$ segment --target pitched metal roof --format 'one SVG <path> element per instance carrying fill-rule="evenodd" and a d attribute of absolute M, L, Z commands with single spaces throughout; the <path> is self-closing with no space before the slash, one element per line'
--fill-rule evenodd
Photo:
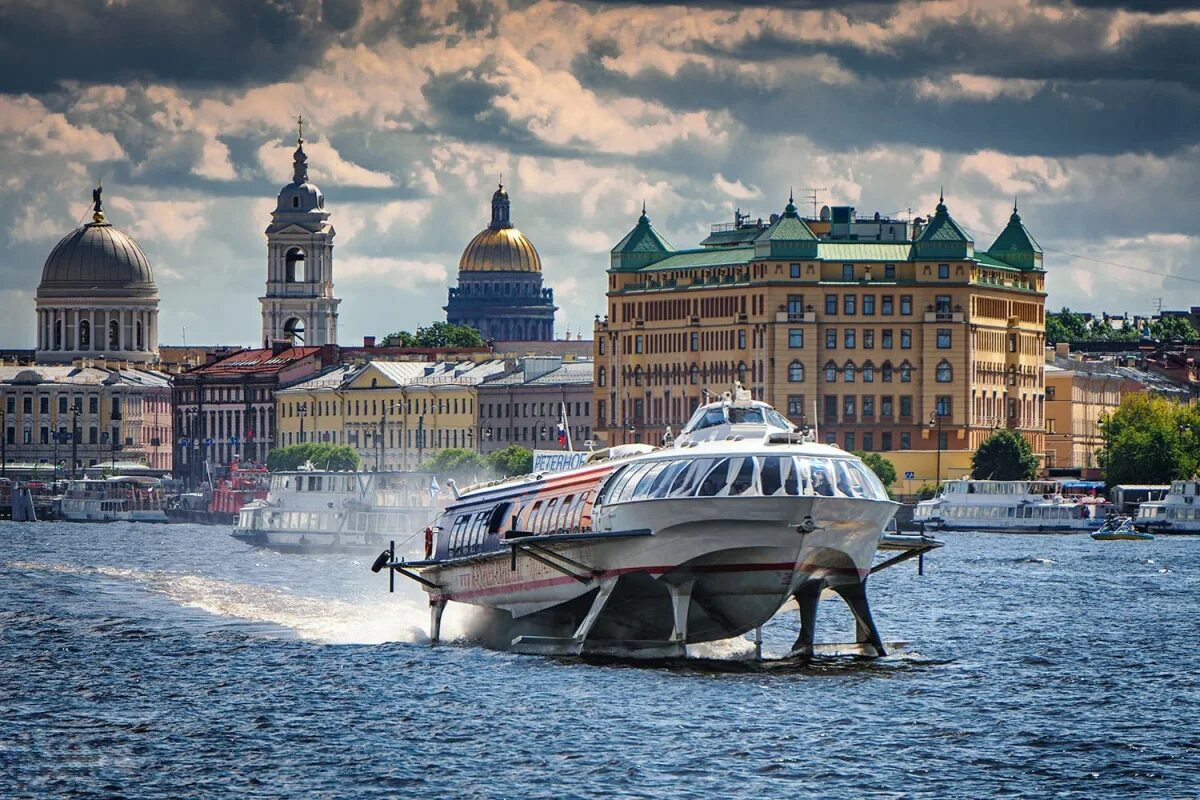
<path fill-rule="evenodd" d="M 188 374 L 211 375 L 267 374 L 280 371 L 296 362 L 320 352 L 321 347 L 292 347 L 276 353 L 269 348 L 240 351 L 217 361 L 188 371 Z"/>

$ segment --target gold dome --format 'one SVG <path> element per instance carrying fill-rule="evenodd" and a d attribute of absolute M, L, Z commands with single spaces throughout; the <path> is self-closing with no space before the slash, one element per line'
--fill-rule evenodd
<path fill-rule="evenodd" d="M 475 236 L 465 249 L 459 263 L 459 271 L 494 271 L 541 272 L 541 259 L 533 245 L 518 229 L 511 227 L 495 228 L 489 227 Z"/>

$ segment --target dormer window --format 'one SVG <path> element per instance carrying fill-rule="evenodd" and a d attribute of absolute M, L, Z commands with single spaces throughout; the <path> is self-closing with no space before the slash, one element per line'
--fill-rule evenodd
<path fill-rule="evenodd" d="M 298 209 L 300 204 L 300 200 L 298 196 L 293 196 L 292 201 L 292 207 Z"/>

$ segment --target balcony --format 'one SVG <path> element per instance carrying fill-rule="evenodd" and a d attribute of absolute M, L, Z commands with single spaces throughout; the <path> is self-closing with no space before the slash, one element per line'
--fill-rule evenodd
<path fill-rule="evenodd" d="M 780 311 L 776 313 L 775 321 L 779 323 L 816 323 L 816 313 L 812 311 L 790 313 L 786 311 Z"/>
<path fill-rule="evenodd" d="M 961 311 L 925 311 L 924 318 L 924 322 L 949 322 L 960 323 L 964 321 L 966 315 Z"/>

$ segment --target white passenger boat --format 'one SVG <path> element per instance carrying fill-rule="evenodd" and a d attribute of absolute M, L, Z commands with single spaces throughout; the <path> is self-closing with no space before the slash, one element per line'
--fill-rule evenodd
<path fill-rule="evenodd" d="M 431 474 L 410 472 L 366 472 L 299 470 L 271 474 L 267 498 L 246 504 L 239 512 L 233 536 L 254 545 L 287 552 L 376 552 L 391 541 L 399 541 L 419 551 L 424 530 L 441 510 L 440 502 L 430 487 L 437 486 Z"/>
<path fill-rule="evenodd" d="M 164 509 L 164 498 L 160 480 L 155 478 L 135 476 L 118 476 L 98 479 L 87 478 L 69 482 L 66 491 L 60 501 L 59 514 L 63 520 L 82 522 L 104 522 L 123 521 L 146 522 L 168 522 Z"/>
<path fill-rule="evenodd" d="M 871 617 L 864 588 L 883 529 L 897 509 L 878 479 L 858 458 L 837 448 L 811 442 L 769 406 L 753 400 L 739 387 L 734 396 L 700 407 L 670 448 L 628 445 L 598 452 L 583 467 L 552 474 L 538 474 L 468 489 L 447 507 L 427 559 L 406 563 L 385 551 L 373 566 L 418 580 L 430 595 L 432 639 L 439 639 L 442 610 L 450 600 L 488 608 L 493 643 L 519 651 L 556 654 L 609 653 L 656 656 L 684 654 L 686 645 L 736 637 L 762 625 L 793 597 L 799 602 L 802 625 L 793 653 L 803 658 L 812 654 L 817 599 L 826 587 L 842 595 L 857 619 L 857 653 L 882 656 L 884 648 Z"/>
<path fill-rule="evenodd" d="M 1200 534 L 1200 479 L 1172 481 L 1168 492 L 1161 500 L 1144 502 L 1139 505 L 1134 523 L 1137 528 L 1155 533 L 1172 534 Z"/>
<path fill-rule="evenodd" d="M 945 481 L 935 497 L 918 503 L 913 516 L 914 523 L 932 530 L 965 531 L 999 531 L 1012 533 L 1085 532 L 1094 530 L 1104 518 L 1109 505 L 1101 499 L 1079 497 L 1069 498 L 1063 496 L 1061 485 L 1054 481 L 989 481 L 958 479 Z"/>

